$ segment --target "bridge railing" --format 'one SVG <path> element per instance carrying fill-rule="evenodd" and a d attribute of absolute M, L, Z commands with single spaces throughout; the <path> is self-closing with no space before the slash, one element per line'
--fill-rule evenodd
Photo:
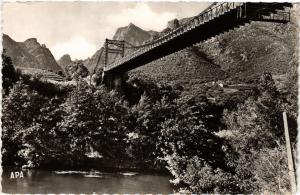
<path fill-rule="evenodd" d="M 113 63 L 104 68 L 106 69 L 105 70 L 111 69 L 118 66 L 123 63 L 134 58 L 139 55 L 148 51 L 172 39 L 203 24 L 237 7 L 242 5 L 244 3 L 236 2 L 226 2 L 222 3 L 218 3 L 215 5 L 196 16 L 191 19 L 191 20 L 177 28 L 172 30 L 166 34 L 152 41 L 141 46 L 135 47 L 138 48 L 135 52 L 118 59 Z"/>
<path fill-rule="evenodd" d="M 151 42 L 146 42 L 144 45 L 133 47 L 137 49 L 136 51 L 122 58 L 117 59 L 116 61 L 104 68 L 104 71 L 112 69 L 127 61 L 128 61 L 148 51 L 153 49 L 158 46 L 163 44 L 207 22 L 212 20 L 217 17 L 237 8 L 241 8 L 245 3 L 237 2 L 225 2 L 223 3 L 215 3 L 211 6 L 198 15 L 194 17 L 186 23 L 175 29 L 174 29 L 160 37 L 159 37 Z M 245 9 L 239 9 L 237 13 L 237 17 L 246 17 L 251 20 L 272 21 L 279 21 L 283 22 L 290 21 L 290 12 L 281 11 L 277 11 L 271 4 L 269 5 L 273 8 L 269 10 L 268 9 L 269 4 L 265 3 L 256 3 L 256 4 L 245 7 Z M 257 6 L 262 6 L 262 9 L 257 8 Z M 252 10 L 249 12 L 248 10 Z"/>
<path fill-rule="evenodd" d="M 161 43 L 163 41 L 167 39 L 173 38 L 200 25 L 213 19 L 225 13 L 226 12 L 230 11 L 230 10 L 242 5 L 244 3 L 234 2 L 224 2 L 226 3 L 222 3 L 215 5 L 217 6 L 212 7 L 199 15 L 192 18 L 191 20 L 177 28 L 172 30 L 168 33 L 160 37 L 152 42 L 151 44 Z"/>
<path fill-rule="evenodd" d="M 271 13 L 271 14 L 265 11 L 260 11 L 256 14 L 258 14 L 258 20 L 265 21 L 263 20 L 270 21 L 279 21 L 286 22 L 290 21 L 290 12 L 284 11 L 278 11 L 275 13 Z"/>

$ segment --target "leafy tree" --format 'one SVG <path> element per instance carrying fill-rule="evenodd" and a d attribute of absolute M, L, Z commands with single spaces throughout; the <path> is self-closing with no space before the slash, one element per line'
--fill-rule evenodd
<path fill-rule="evenodd" d="M 126 120 L 123 119 L 126 115 L 127 110 L 121 99 L 120 100 L 114 92 L 109 93 L 103 89 L 100 89 L 94 92 L 84 83 L 80 82 L 78 88 L 70 94 L 63 106 L 66 114 L 63 118 L 60 128 L 65 132 L 69 132 L 70 146 L 70 150 L 74 157 L 78 158 L 78 160 L 83 160 L 92 147 L 94 149 L 105 158 L 110 159 L 122 156 L 122 147 L 124 150 L 124 139 L 126 128 Z"/>
<path fill-rule="evenodd" d="M 6 95 L 9 91 L 9 87 L 10 89 L 16 81 L 17 81 L 19 76 L 16 72 L 14 67 L 12 63 L 12 61 L 10 57 L 6 55 L 6 51 L 4 50 L 3 49 L 2 58 L 2 86 Z"/>
<path fill-rule="evenodd" d="M 22 141 L 24 135 L 31 134 L 27 130 L 37 119 L 41 112 L 40 110 L 42 105 L 47 101 L 41 96 L 34 91 L 31 91 L 28 86 L 25 85 L 21 82 L 17 82 L 12 89 L 8 96 L 3 98 L 3 108 L 2 112 L 4 113 L 2 117 L 2 134 L 3 148 L 2 153 L 3 157 L 3 161 L 15 164 L 20 162 L 20 157 L 17 155 L 19 150 L 24 147 Z"/>
<path fill-rule="evenodd" d="M 128 142 L 132 148 L 131 149 L 134 154 L 135 158 L 143 160 L 152 162 L 156 161 L 155 159 L 160 151 L 156 147 L 160 133 L 161 129 L 161 124 L 167 119 L 175 116 L 176 108 L 164 97 L 159 101 L 155 103 L 150 101 L 150 99 L 144 94 L 137 105 L 133 106 L 130 113 L 134 120 L 132 120 L 132 127 L 131 136 L 129 136 Z"/>
<path fill-rule="evenodd" d="M 232 180 L 231 169 L 226 165 L 224 148 L 226 148 L 226 143 L 207 128 L 207 125 L 205 121 L 206 115 L 202 112 L 206 103 L 196 104 L 190 99 L 181 98 L 176 101 L 177 105 L 177 113 L 174 117 L 167 120 L 162 124 L 162 128 L 158 146 L 163 154 L 163 158 L 167 163 L 167 167 L 175 178 L 174 183 L 184 187 L 183 189 L 188 190 L 183 192 L 197 193 L 216 192 L 233 192 L 233 189 L 237 188 Z M 212 175 L 207 174 L 203 175 L 208 168 L 211 171 Z"/>

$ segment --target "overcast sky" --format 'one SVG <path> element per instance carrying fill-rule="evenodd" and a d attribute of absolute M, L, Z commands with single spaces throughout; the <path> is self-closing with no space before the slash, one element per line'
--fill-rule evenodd
<path fill-rule="evenodd" d="M 58 59 L 65 54 L 70 54 L 72 59 L 84 59 L 93 55 L 97 49 L 101 47 L 105 38 L 112 38 L 115 32 L 118 27 L 126 26 L 131 22 L 145 30 L 153 30 L 160 31 L 165 28 L 168 21 L 175 18 L 181 18 L 193 16 L 199 13 L 211 3 L 197 2 L 22 2 L 6 3 L 3 4 L 3 32 L 16 41 L 24 41 L 29 38 L 33 37 L 37 38 L 39 43 L 44 44 L 50 49 L 56 59 Z"/>

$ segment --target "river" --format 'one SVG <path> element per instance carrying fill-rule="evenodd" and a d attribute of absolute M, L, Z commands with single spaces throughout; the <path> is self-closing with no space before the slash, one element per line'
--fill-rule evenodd
<path fill-rule="evenodd" d="M 173 193 L 173 187 L 169 182 L 171 177 L 166 175 L 131 172 L 116 172 L 112 173 L 95 171 L 56 171 L 34 170 L 28 170 L 15 172 L 4 170 L 2 177 L 2 191 L 6 193 L 44 193 L 42 194 L 51 193 L 81 193 L 90 194 L 95 193 L 100 194 L 107 193 L 111 194 L 116 193 L 120 194 L 129 193 L 139 193 L 143 194 L 150 193 L 161 193 L 166 194 Z"/>

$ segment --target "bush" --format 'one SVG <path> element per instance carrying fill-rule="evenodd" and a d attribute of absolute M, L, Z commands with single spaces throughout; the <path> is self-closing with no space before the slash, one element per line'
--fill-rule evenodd
<path fill-rule="evenodd" d="M 271 75 L 267 74 L 263 74 L 259 88 L 260 92 L 257 97 L 251 97 L 243 104 L 238 106 L 237 110 L 224 112 L 224 121 L 230 134 L 227 139 L 233 151 L 231 154 L 227 153 L 228 165 L 235 169 L 235 177 L 242 191 L 248 193 L 262 193 L 266 191 L 273 192 L 272 188 L 282 192 L 287 190 L 286 180 L 284 174 L 288 175 L 286 168 L 286 157 L 281 146 L 284 135 L 282 113 L 283 111 L 281 106 L 283 101 L 280 95 L 275 88 Z M 292 141 L 295 141 L 295 129 L 291 128 Z M 281 177 L 282 181 L 278 181 L 277 177 Z M 277 160 L 273 158 L 278 157 Z M 274 170 L 276 168 L 278 172 Z M 279 182 L 284 182 L 280 184 Z"/>
<path fill-rule="evenodd" d="M 161 124 L 167 119 L 175 115 L 176 108 L 165 98 L 163 98 L 155 103 L 150 100 L 146 95 L 142 95 L 142 96 L 138 104 L 133 106 L 130 110 L 130 114 L 133 119 L 131 125 L 131 131 L 127 141 L 130 145 L 129 152 L 136 158 L 147 162 L 154 162 L 159 152 L 155 149 L 158 142 L 158 138 L 160 134 L 161 128 Z"/>
<path fill-rule="evenodd" d="M 207 105 L 205 103 L 199 104 L 192 101 L 182 98 L 177 100 L 177 106 L 176 115 L 163 123 L 158 146 L 160 148 L 163 155 L 162 159 L 166 161 L 167 167 L 174 177 L 175 184 L 177 184 L 182 187 L 183 192 L 195 193 L 218 192 L 227 193 L 236 191 L 236 186 L 232 181 L 231 169 L 226 165 L 224 148 L 226 148 L 226 143 L 220 138 L 207 128 L 208 126 L 206 122 L 207 115 L 202 112 Z M 212 174 L 213 175 L 205 174 L 209 169 Z"/>
<path fill-rule="evenodd" d="M 288 171 L 287 157 L 286 148 L 282 145 L 278 145 L 277 147 L 270 149 L 265 148 L 260 151 L 255 159 L 253 173 L 254 171 L 256 185 L 259 187 L 257 191 L 259 193 L 270 193 L 274 194 L 277 193 L 286 194 L 290 192 L 290 183 Z"/>

